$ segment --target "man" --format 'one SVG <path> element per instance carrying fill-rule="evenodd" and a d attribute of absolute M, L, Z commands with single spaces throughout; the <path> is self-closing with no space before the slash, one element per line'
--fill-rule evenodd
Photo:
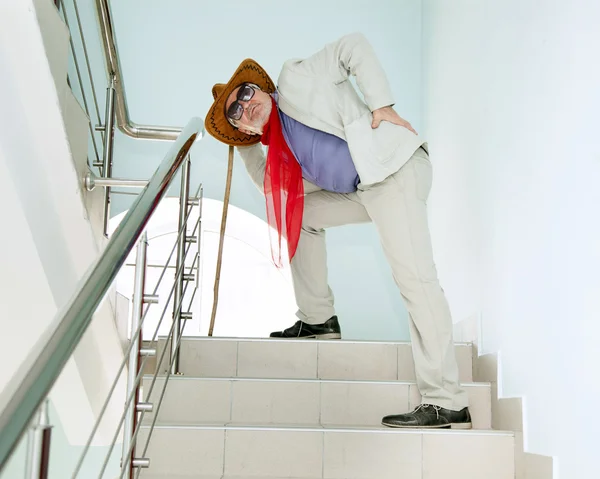
<path fill-rule="evenodd" d="M 227 84 L 216 84 L 213 88 L 214 101 L 205 120 L 206 130 L 220 141 L 237 148 L 253 181 L 265 195 L 269 222 L 279 234 L 277 246 L 281 246 L 281 237 L 286 238 L 299 317 L 295 325 L 270 336 L 282 338 L 340 339 L 341 332 L 327 278 L 325 228 L 353 223 L 374 222 L 396 283 L 407 307 L 417 382 L 423 402 L 412 413 L 387 416 L 381 422 L 390 427 L 471 428 L 466 392 L 460 387 L 452 337 L 452 321 L 446 298 L 438 280 L 428 227 L 426 204 L 432 181 L 432 170 L 425 141 L 393 110 L 394 100 L 385 73 L 367 39 L 361 34 L 355 33 L 342 37 L 308 58 L 287 60 L 280 73 L 277 88 L 261 66 L 251 59 L 243 61 Z M 364 99 L 360 98 L 348 78 L 354 76 Z M 261 144 L 268 146 L 266 158 Z"/>

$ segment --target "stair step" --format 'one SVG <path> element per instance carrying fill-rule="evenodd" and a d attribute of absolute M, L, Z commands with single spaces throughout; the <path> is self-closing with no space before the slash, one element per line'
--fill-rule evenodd
<path fill-rule="evenodd" d="M 50 69 L 59 93 L 65 88 L 67 88 L 67 76 L 69 52 L 69 45 L 70 33 L 53 2 L 45 0 L 34 0 L 36 13 L 38 20 L 46 54 L 48 58 Z"/>
<path fill-rule="evenodd" d="M 199 377 L 246 377 L 251 378 L 369 380 L 392 381 L 390 380 L 415 381 L 415 376 L 411 345 L 407 342 L 348 341 L 317 340 L 225 338 L 184 337 L 180 346 L 180 370 L 184 375 Z M 458 343 L 454 346 L 460 373 L 460 382 L 467 383 L 473 381 L 472 366 L 472 346 L 467 343 Z M 164 338 L 159 340 L 158 349 L 159 358 L 165 344 Z M 168 354 L 165 354 L 165 359 L 159 370 L 166 371 Z"/>
<path fill-rule="evenodd" d="M 145 479 L 191 479 L 189 478 L 198 479 L 321 479 L 321 476 L 312 478 L 295 478 L 287 476 L 264 476 L 266 475 L 256 476 L 257 475 L 250 476 L 246 475 L 242 476 L 220 475 L 210 475 L 208 476 L 204 475 L 200 476 L 196 475 L 190 476 L 186 475 L 184 476 L 180 475 L 164 474 L 146 474 L 142 473 L 141 477 Z"/>
<path fill-rule="evenodd" d="M 244 476 L 274 478 L 387 479 L 395 478 L 412 479 L 456 478 L 465 479 L 514 479 L 514 433 L 501 431 L 405 430 L 380 427 L 318 426 L 283 426 L 236 424 L 205 425 L 191 426 L 155 426 L 146 457 L 150 459 L 150 468 L 140 477 L 176 477 L 187 478 L 207 476 L 231 478 Z M 145 446 L 150 428 L 144 425 L 138 439 L 138 450 Z"/>
<path fill-rule="evenodd" d="M 411 411 L 419 404 L 421 399 L 416 383 L 404 381 L 373 381 L 223 378 L 202 378 L 170 376 L 157 421 L 164 424 L 193 424 L 205 422 L 241 422 L 278 424 L 284 422 L 295 424 L 322 424 L 379 425 L 383 416 Z M 468 383 L 463 385 L 469 394 L 474 429 L 491 429 L 491 385 L 487 383 Z M 157 377 L 149 401 L 157 404 L 164 387 L 165 377 Z M 153 378 L 147 375 L 143 381 L 144 399 L 151 386 Z M 143 423 L 152 423 L 153 414 L 145 414 Z"/>

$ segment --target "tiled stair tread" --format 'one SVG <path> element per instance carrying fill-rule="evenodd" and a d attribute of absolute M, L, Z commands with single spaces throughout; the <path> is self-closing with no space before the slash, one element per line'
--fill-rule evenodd
<path fill-rule="evenodd" d="M 151 392 L 152 376 L 145 376 L 142 388 L 143 398 L 157 406 L 158 422 L 162 424 L 172 421 L 179 423 L 228 422 L 227 421 L 302 424 L 357 424 L 366 425 L 379 424 L 382 417 L 391 414 L 409 413 L 422 401 L 415 381 L 351 380 L 281 379 L 234 378 L 170 377 L 168 383 L 164 377 L 158 377 Z M 462 383 L 468 396 L 474 425 L 478 429 L 492 429 L 491 414 L 491 385 L 483 383 Z M 166 383 L 167 389 L 159 411 L 157 403 Z M 154 420 L 155 414 L 144 415 L 143 422 L 147 424 Z"/>
<path fill-rule="evenodd" d="M 185 375 L 209 377 L 302 378 L 388 380 L 415 380 L 415 370 L 411 344 L 407 342 L 366 341 L 299 340 L 226 338 L 220 339 L 201 337 L 185 337 L 181 345 L 180 353 L 180 370 Z M 470 343 L 455 344 L 455 353 L 461 381 L 470 383 L 473 379 L 473 349 Z M 163 358 L 158 367 L 158 371 L 167 371 L 168 358 L 163 355 L 167 343 L 162 339 L 157 346 L 158 356 Z M 157 369 L 155 360 L 152 367 L 144 371 L 150 373 Z"/>
<path fill-rule="evenodd" d="M 355 479 L 429 479 L 447 477 L 466 479 L 514 479 L 514 433 L 501 431 L 457 430 L 410 430 L 375 427 L 272 426 L 261 424 L 230 423 L 221 425 L 159 426 L 154 429 L 147 454 L 151 461 L 151 469 L 148 473 L 190 476 L 223 475 L 227 477 L 286 477 Z M 144 445 L 150 432 L 148 427 L 142 427 L 139 438 Z"/>
<path fill-rule="evenodd" d="M 305 339 L 285 338 L 286 339 L 277 338 L 239 337 L 218 337 L 214 336 L 210 337 L 204 336 L 189 336 L 187 335 L 182 338 L 183 341 L 218 341 L 241 342 L 288 342 L 292 341 L 297 342 L 315 343 L 338 344 L 354 344 L 407 345 L 411 345 L 411 341 L 367 340 L 349 339 L 333 340 Z M 454 342 L 454 346 L 471 346 L 471 343 L 465 342 Z M 162 341 L 166 340 L 166 336 L 159 336 L 157 340 Z"/>
<path fill-rule="evenodd" d="M 226 475 L 185 475 L 159 474 L 142 473 L 140 477 L 143 479 L 323 479 L 320 477 L 301 477 L 279 476 L 274 476 L 254 475 L 250 476 Z"/>
<path fill-rule="evenodd" d="M 495 436 L 514 437 L 515 433 L 511 431 L 469 429 L 471 430 L 449 429 L 428 429 L 392 428 L 384 426 L 365 426 L 359 425 L 355 426 L 341 425 L 298 425 L 294 424 L 286 425 L 282 424 L 246 423 L 238 423 L 231 422 L 225 423 L 178 424 L 173 423 L 165 424 L 155 424 L 154 429 L 216 430 L 244 430 L 267 431 L 323 432 L 348 433 L 422 434 L 431 435 L 444 435 Z M 151 425 L 142 425 L 141 430 L 150 429 Z"/>
<path fill-rule="evenodd" d="M 140 477 L 143 479 L 223 479 L 227 476 L 217 475 L 182 475 L 164 474 L 156 473 L 154 474 L 150 473 L 146 473 L 143 469 Z M 261 479 L 254 475 L 253 479 Z M 227 477 L 227 479 L 239 479 L 237 478 L 233 478 Z M 268 479 L 278 479 L 276 478 L 270 478 Z"/>
<path fill-rule="evenodd" d="M 243 382 L 285 382 L 308 383 L 340 383 L 363 384 L 393 384 L 416 385 L 416 381 L 404 380 L 348 379 L 328 379 L 306 378 L 270 378 L 248 377 L 216 377 L 194 376 L 179 375 L 175 376 L 171 374 L 168 381 L 201 381 L 205 382 L 212 381 Z M 471 381 L 469 382 L 461 382 L 461 386 L 472 387 L 491 387 L 491 382 L 481 382 Z M 150 382 L 154 376 L 153 374 L 145 374 L 142 380 Z M 158 373 L 158 380 L 164 380 L 168 373 Z"/>
<path fill-rule="evenodd" d="M 152 376 L 145 376 L 142 387 L 143 397 L 157 407 L 158 422 L 162 424 L 172 422 L 191 424 L 206 422 L 262 422 L 272 424 L 356 424 L 367 425 L 380 424 L 381 418 L 390 414 L 406 413 L 414 409 L 421 401 L 416 382 L 412 381 L 285 379 L 231 378 L 214 378 L 171 376 L 167 384 L 165 377 L 158 377 L 151 392 Z M 468 395 L 474 427 L 478 429 L 491 429 L 491 385 L 483 383 L 462 383 Z M 166 383 L 168 387 L 159 411 L 157 403 Z M 154 420 L 155 414 L 144 415 L 143 422 L 147 424 Z"/>

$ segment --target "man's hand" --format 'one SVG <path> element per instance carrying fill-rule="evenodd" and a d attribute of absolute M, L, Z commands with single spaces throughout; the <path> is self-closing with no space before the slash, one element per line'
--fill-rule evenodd
<path fill-rule="evenodd" d="M 401 118 L 395 110 L 391 106 L 387 106 L 373 111 L 373 116 L 372 127 L 373 129 L 377 128 L 382 121 L 387 121 L 397 125 L 402 126 L 417 134 L 409 122 Z"/>

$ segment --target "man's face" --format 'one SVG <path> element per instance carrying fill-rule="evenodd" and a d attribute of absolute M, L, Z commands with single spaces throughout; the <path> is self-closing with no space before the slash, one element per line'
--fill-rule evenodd
<path fill-rule="evenodd" d="M 238 93 L 245 85 L 241 85 L 234 90 L 227 99 L 225 107 L 226 112 L 230 111 L 231 105 L 236 101 L 243 109 L 243 113 L 239 119 L 233 121 L 234 125 L 241 131 L 246 134 L 255 135 L 262 135 L 264 125 L 268 122 L 272 107 L 272 101 L 270 95 L 264 92 L 254 85 L 252 87 L 251 99 L 244 100 L 248 95 L 244 95 L 242 99 L 238 99 Z M 250 90 L 245 91 L 250 92 Z"/>

